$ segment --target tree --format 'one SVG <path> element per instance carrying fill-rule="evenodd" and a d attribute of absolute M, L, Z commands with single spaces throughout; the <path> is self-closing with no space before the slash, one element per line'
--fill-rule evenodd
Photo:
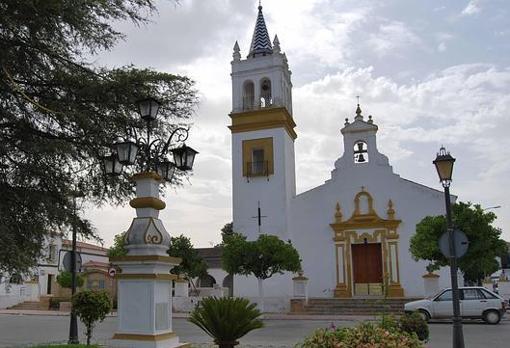
<path fill-rule="evenodd" d="M 99 291 L 91 290 L 84 290 L 73 295 L 72 300 L 72 307 L 76 314 L 86 327 L 87 345 L 90 345 L 94 324 L 98 321 L 102 322 L 106 316 L 112 309 L 112 302 L 107 292 L 103 290 Z"/>
<path fill-rule="evenodd" d="M 56 280 L 59 285 L 64 288 L 71 288 L 72 286 L 72 276 L 71 272 L 65 271 L 64 271 L 57 275 Z M 76 287 L 82 287 L 84 283 L 84 279 L 82 275 L 76 274 Z"/>
<path fill-rule="evenodd" d="M 454 225 L 465 233 L 469 241 L 469 247 L 467 253 L 458 260 L 459 269 L 463 272 L 466 281 L 480 284 L 484 277 L 494 272 L 499 268 L 495 257 L 505 253 L 508 245 L 500 238 L 501 230 L 491 225 L 497 217 L 493 212 L 486 212 L 478 205 L 460 202 L 452 206 L 452 219 Z M 416 232 L 410 240 L 410 252 L 415 260 L 429 260 L 427 271 L 433 271 L 449 264 L 448 259 L 443 256 L 438 245 L 439 238 L 446 230 L 446 218 L 442 216 L 427 216 L 416 225 Z"/>
<path fill-rule="evenodd" d="M 276 236 L 262 234 L 256 241 L 247 241 L 245 236 L 237 233 L 234 233 L 226 239 L 222 257 L 222 263 L 224 270 L 230 274 L 253 275 L 258 279 L 259 295 L 261 302 L 260 309 L 264 311 L 264 300 L 263 281 L 271 277 L 276 274 L 282 274 L 286 271 L 293 272 L 297 272 L 301 270 L 301 264 L 298 251 L 294 248 L 290 241 L 284 242 Z"/>
<path fill-rule="evenodd" d="M 99 157 L 110 151 L 109 146 L 121 135 L 128 136 L 126 129 L 132 127 L 140 131 L 145 125 L 134 112 L 136 100 L 151 95 L 162 103 L 159 120 L 153 131 L 162 136 L 168 135 L 180 123 L 192 115 L 197 100 L 192 81 L 185 77 L 127 66 L 113 69 L 90 64 L 98 53 L 112 48 L 124 35 L 114 29 L 113 24 L 123 20 L 130 20 L 138 25 L 147 23 L 151 14 L 155 12 L 154 0 L 121 0 L 115 1 L 93 0 L 82 2 L 58 0 L 3 0 L 0 6 L 0 129 L 0 240 L 0 271 L 25 273 L 36 264 L 46 237 L 66 232 L 69 227 L 74 225 L 83 237 L 97 236 L 91 223 L 74 210 L 72 193 L 78 191 L 84 195 L 86 200 L 96 205 L 124 203 L 133 193 L 132 185 L 127 179 L 130 173 L 107 180 L 102 173 Z M 172 184 L 179 184 L 184 175 L 180 172 Z"/>
<path fill-rule="evenodd" d="M 114 244 L 108 249 L 107 256 L 110 257 L 114 257 L 123 256 L 127 255 L 127 250 L 125 247 L 125 233 L 127 232 L 123 232 L 114 236 Z"/>
<path fill-rule="evenodd" d="M 259 318 L 261 314 L 256 308 L 256 304 L 250 304 L 249 300 L 241 298 L 221 298 L 209 297 L 202 300 L 198 306 L 192 311 L 188 320 L 192 323 L 196 325 L 208 334 L 220 348 L 232 348 L 239 343 L 237 340 L 253 330 L 264 327 L 263 323 Z"/>
<path fill-rule="evenodd" d="M 194 286 L 192 279 L 203 276 L 203 275 L 207 274 L 207 265 L 203 259 L 193 247 L 191 240 L 183 235 L 171 238 L 168 254 L 174 257 L 178 257 L 182 259 L 180 264 L 171 269 L 172 274 L 180 275 L 191 282 L 192 286 Z"/>

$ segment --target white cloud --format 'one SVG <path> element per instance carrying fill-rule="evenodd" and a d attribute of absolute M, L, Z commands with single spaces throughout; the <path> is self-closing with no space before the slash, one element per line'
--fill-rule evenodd
<path fill-rule="evenodd" d="M 422 40 L 409 28 L 404 23 L 397 21 L 392 21 L 392 22 L 380 24 L 378 32 L 371 34 L 368 43 L 373 48 L 376 53 L 382 56 L 393 53 L 400 48 L 405 47 L 420 45 Z"/>
<path fill-rule="evenodd" d="M 461 15 L 468 16 L 470 16 L 478 13 L 481 12 L 481 1 L 479 0 L 471 0 L 463 10 L 461 13 Z"/>

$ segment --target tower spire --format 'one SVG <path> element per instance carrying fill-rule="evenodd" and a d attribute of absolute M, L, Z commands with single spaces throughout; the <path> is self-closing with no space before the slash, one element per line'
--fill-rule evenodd
<path fill-rule="evenodd" d="M 265 55 L 272 54 L 273 50 L 263 15 L 261 1 L 259 0 L 258 14 L 254 31 L 250 48 L 249 57 L 255 57 L 258 55 Z"/>

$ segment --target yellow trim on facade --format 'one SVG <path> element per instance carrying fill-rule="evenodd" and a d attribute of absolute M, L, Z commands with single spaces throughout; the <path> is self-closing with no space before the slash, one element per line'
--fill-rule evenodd
<path fill-rule="evenodd" d="M 154 197 L 139 197 L 132 199 L 130 202 L 130 206 L 133 208 L 152 208 L 158 210 L 162 210 L 166 207 L 166 203 L 159 199 Z"/>
<path fill-rule="evenodd" d="M 133 181 L 144 179 L 153 179 L 161 182 L 162 178 L 159 174 L 158 174 L 155 172 L 150 171 L 152 172 L 144 172 L 135 174 L 129 179 Z"/>
<path fill-rule="evenodd" d="M 285 107 L 268 107 L 265 108 L 237 113 L 231 113 L 230 116 L 232 120 L 232 125 L 228 127 L 232 133 L 236 133 L 275 128 L 284 128 L 293 140 L 297 138 L 297 135 L 294 129 L 296 125 L 291 115 L 290 115 Z"/>
<path fill-rule="evenodd" d="M 263 176 L 270 175 L 274 174 L 274 159 L 273 140 L 272 136 L 267 138 L 264 138 L 245 140 L 242 143 L 243 159 L 243 176 L 248 176 L 248 167 L 250 162 L 252 162 L 252 151 L 260 149 L 264 150 L 264 161 L 267 161 L 267 173 L 257 173 L 256 175 L 252 174 L 249 176 Z"/>
<path fill-rule="evenodd" d="M 137 279 L 146 280 L 163 280 L 167 281 L 175 280 L 179 277 L 176 276 L 178 275 L 162 273 L 164 274 L 133 274 L 129 273 L 129 274 L 118 273 L 115 277 L 117 279 L 132 279 L 139 280 Z"/>
<path fill-rule="evenodd" d="M 354 197 L 354 210 L 352 215 L 347 221 L 342 221 L 342 216 L 339 202 L 335 206 L 334 223 L 330 224 L 334 234 L 333 240 L 335 244 L 336 251 L 337 285 L 333 295 L 336 297 L 348 298 L 354 295 L 354 287 L 352 275 L 352 266 L 351 245 L 364 243 L 366 238 L 367 243 L 381 243 L 381 250 L 383 279 L 390 279 L 387 293 L 388 297 L 403 297 L 404 291 L 400 284 L 398 252 L 398 243 L 399 237 L 397 230 L 402 220 L 396 220 L 394 207 L 391 199 L 388 203 L 388 215 L 389 219 L 383 219 L 378 215 L 373 206 L 373 198 L 362 186 L 362 190 Z M 396 264 L 396 282 L 391 281 L 392 264 L 391 255 L 389 248 L 390 245 L 394 245 L 397 259 L 392 261 Z M 343 262 L 343 282 L 339 282 L 339 275 L 342 270 L 339 269 L 338 258 L 338 248 L 343 248 L 343 253 L 344 257 Z M 361 197 L 366 197 L 368 204 L 368 211 L 361 211 L 360 201 Z"/>
<path fill-rule="evenodd" d="M 122 256 L 110 257 L 109 259 L 111 263 L 120 262 L 137 262 L 141 261 L 162 262 L 177 265 L 181 263 L 183 259 L 176 257 L 169 256 L 151 255 L 125 255 L 127 256 Z"/>
<path fill-rule="evenodd" d="M 158 334 L 135 334 L 119 333 L 115 333 L 112 339 L 120 340 L 124 340 L 147 341 L 158 341 L 170 339 L 177 337 L 177 335 L 173 332 L 168 332 L 170 333 Z"/>

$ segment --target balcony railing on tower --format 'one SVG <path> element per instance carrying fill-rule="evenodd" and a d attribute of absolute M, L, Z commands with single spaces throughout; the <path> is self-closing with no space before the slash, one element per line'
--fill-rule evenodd
<path fill-rule="evenodd" d="M 248 183 L 250 177 L 254 177 L 265 176 L 269 179 L 269 161 L 265 160 L 267 161 L 246 162 L 247 167 L 246 170 Z"/>

